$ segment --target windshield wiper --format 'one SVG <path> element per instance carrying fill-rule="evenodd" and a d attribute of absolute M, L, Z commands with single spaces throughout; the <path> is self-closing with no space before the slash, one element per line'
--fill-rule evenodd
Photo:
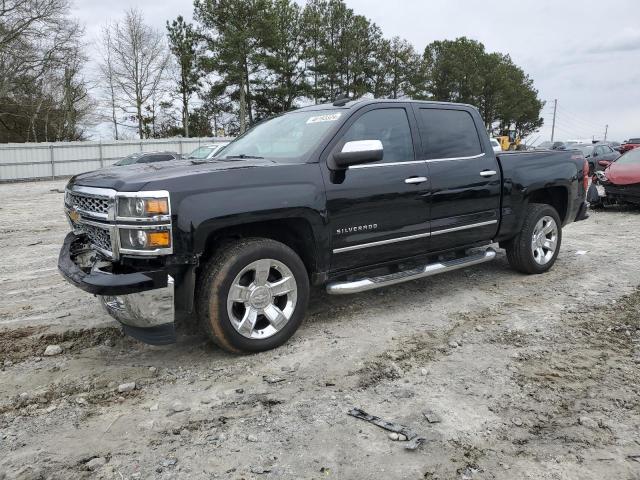
<path fill-rule="evenodd" d="M 223 157 L 226 159 L 261 159 L 265 158 L 261 156 L 248 155 L 244 154 L 241 154 L 237 155 L 231 155 Z"/>

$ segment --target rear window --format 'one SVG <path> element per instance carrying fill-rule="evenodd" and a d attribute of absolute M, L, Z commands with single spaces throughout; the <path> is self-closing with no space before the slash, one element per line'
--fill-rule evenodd
<path fill-rule="evenodd" d="M 423 146 L 427 159 L 440 159 L 475 156 L 482 153 L 480 141 L 472 116 L 467 111 L 447 109 L 421 108 L 420 112 L 421 122 L 420 126 Z"/>
<path fill-rule="evenodd" d="M 156 154 L 152 155 L 147 155 L 142 158 L 139 162 L 140 163 L 153 163 L 172 160 L 173 156 L 172 155 L 162 154 Z"/>

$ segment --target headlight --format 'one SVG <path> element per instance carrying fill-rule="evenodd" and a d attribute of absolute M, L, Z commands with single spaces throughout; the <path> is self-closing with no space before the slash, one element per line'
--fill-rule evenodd
<path fill-rule="evenodd" d="M 168 198 L 125 197 L 119 197 L 118 202 L 117 213 L 118 217 L 145 218 L 167 215 L 170 215 L 169 206 L 169 202 Z"/>
<path fill-rule="evenodd" d="M 604 171 L 597 171 L 596 174 L 597 179 L 603 182 L 608 182 L 608 179 Z"/>
<path fill-rule="evenodd" d="M 139 251 L 163 249 L 171 248 L 171 235 L 169 229 L 131 229 L 121 228 L 119 232 L 120 236 L 120 245 L 121 249 L 132 250 L 139 250 Z"/>

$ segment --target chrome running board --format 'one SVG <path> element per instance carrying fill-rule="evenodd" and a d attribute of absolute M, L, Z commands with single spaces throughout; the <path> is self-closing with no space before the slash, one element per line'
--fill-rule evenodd
<path fill-rule="evenodd" d="M 486 262 L 493 260 L 496 255 L 496 251 L 492 247 L 483 252 L 456 259 L 429 264 L 405 271 L 374 277 L 361 279 L 353 281 L 337 281 L 329 283 L 326 288 L 327 293 L 334 295 L 352 294 L 405 282 L 408 281 L 431 276 Z"/>

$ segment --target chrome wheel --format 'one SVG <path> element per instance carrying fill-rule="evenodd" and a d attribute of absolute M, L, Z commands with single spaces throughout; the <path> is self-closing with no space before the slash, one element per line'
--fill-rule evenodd
<path fill-rule="evenodd" d="M 553 258 L 557 248 L 558 238 L 558 227 L 555 220 L 550 216 L 543 216 L 537 223 L 534 229 L 532 237 L 531 246 L 532 251 L 535 262 L 541 265 L 546 265 Z"/>
<path fill-rule="evenodd" d="M 235 278 L 228 293 L 227 306 L 228 314 L 232 324 L 236 331 L 246 338 L 257 339 L 263 339 L 271 337 L 283 328 L 289 321 L 294 313 L 297 301 L 297 283 L 291 270 L 280 261 L 272 259 L 262 259 L 253 262 L 245 267 Z"/>

